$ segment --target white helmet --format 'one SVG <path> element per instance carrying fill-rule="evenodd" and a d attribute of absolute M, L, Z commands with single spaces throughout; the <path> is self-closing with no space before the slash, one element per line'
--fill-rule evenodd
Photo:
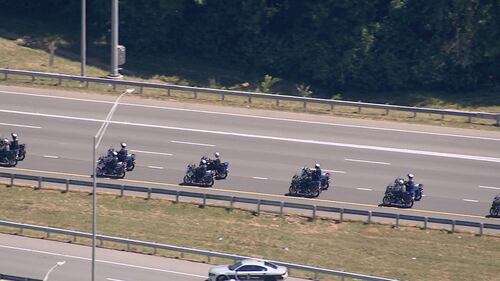
<path fill-rule="evenodd" d="M 410 180 L 414 178 L 414 175 L 410 173 L 407 175 Z"/>
<path fill-rule="evenodd" d="M 315 166 L 315 168 L 320 168 L 320 164 L 318 163 L 316 163 Z"/>
<path fill-rule="evenodd" d="M 215 152 L 214 154 L 216 158 L 219 158 L 220 157 L 220 153 L 219 152 Z"/>
<path fill-rule="evenodd" d="M 123 142 L 122 141 L 121 146 L 122 148 L 126 148 L 127 144 Z"/>
<path fill-rule="evenodd" d="M 204 159 L 202 159 L 201 162 L 202 164 L 206 164 L 208 162 Z"/>
<path fill-rule="evenodd" d="M 14 140 L 16 140 L 18 136 L 17 135 L 16 133 L 12 133 L 11 135 Z"/>

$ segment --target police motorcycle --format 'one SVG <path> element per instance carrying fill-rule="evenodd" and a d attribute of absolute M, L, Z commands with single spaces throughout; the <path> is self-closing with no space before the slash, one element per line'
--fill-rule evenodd
<path fill-rule="evenodd" d="M 129 171 L 133 171 L 135 167 L 135 161 L 136 157 L 135 154 L 128 154 L 123 162 L 127 163 L 126 164 L 126 170 Z"/>
<path fill-rule="evenodd" d="M 186 174 L 183 179 L 183 183 L 189 185 L 197 185 L 205 187 L 212 187 L 215 181 L 215 172 L 207 169 L 204 175 L 199 176 L 199 167 L 198 167 L 194 164 L 189 164 L 187 167 Z"/>
<path fill-rule="evenodd" d="M 14 151 L 8 150 L 5 152 L 0 151 L 0 165 L 8 167 L 15 167 L 18 163 L 18 161 L 16 157 L 16 152 Z"/>
<path fill-rule="evenodd" d="M 20 144 L 19 147 L 16 152 L 16 159 L 19 161 L 23 161 L 25 159 L 26 155 L 26 144 Z"/>
<path fill-rule="evenodd" d="M 126 174 L 127 164 L 126 162 L 118 162 L 115 166 L 111 168 L 107 167 L 108 163 L 108 161 L 106 157 L 102 156 L 100 156 L 98 160 L 98 163 L 96 169 L 96 175 L 99 177 L 103 177 L 124 178 Z"/>
<path fill-rule="evenodd" d="M 493 217 L 498 217 L 500 213 L 500 195 L 497 195 L 494 199 L 491 206 L 490 211 L 490 215 Z"/>
<path fill-rule="evenodd" d="M 405 183 L 403 179 L 397 178 L 395 181 L 387 186 L 382 202 L 384 206 L 396 206 L 401 207 L 412 208 L 415 200 L 411 193 L 405 190 Z"/>
<path fill-rule="evenodd" d="M 330 174 L 326 173 L 322 174 L 320 180 L 320 187 L 312 180 L 311 175 L 312 173 L 310 169 L 304 166 L 300 172 L 295 174 L 292 178 L 289 190 L 290 195 L 302 196 L 313 197 L 318 197 L 323 190 L 327 190 L 329 188 L 330 180 Z"/>
<path fill-rule="evenodd" d="M 414 187 L 414 200 L 416 201 L 420 201 L 422 199 L 423 195 L 423 189 L 424 185 L 422 184 L 415 184 Z M 406 182 L 405 180 L 405 185 L 408 186 L 407 180 Z"/>
<path fill-rule="evenodd" d="M 220 165 L 216 165 L 216 161 L 205 156 L 203 156 L 200 161 L 202 160 L 206 160 L 207 162 L 207 170 L 210 170 L 214 172 L 215 178 L 216 180 L 225 179 L 227 178 L 229 171 L 229 163 L 227 162 L 221 162 Z"/>

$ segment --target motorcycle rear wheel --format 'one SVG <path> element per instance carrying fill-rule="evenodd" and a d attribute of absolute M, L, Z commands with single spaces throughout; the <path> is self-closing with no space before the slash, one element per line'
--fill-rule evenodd
<path fill-rule="evenodd" d="M 18 164 L 18 160 L 16 159 L 10 159 L 12 160 L 8 160 L 8 163 L 9 167 L 14 167 Z"/>
<path fill-rule="evenodd" d="M 414 200 L 411 200 L 405 204 L 405 207 L 408 208 L 412 208 L 414 204 Z"/>
<path fill-rule="evenodd" d="M 498 217 L 499 215 L 499 209 L 494 207 L 491 207 L 490 210 L 490 215 L 493 217 Z"/>
<path fill-rule="evenodd" d="M 320 190 L 319 189 L 315 189 L 315 190 L 310 192 L 310 196 L 314 198 L 315 198 L 319 197 L 320 193 Z"/>
<path fill-rule="evenodd" d="M 214 184 L 214 179 L 212 176 L 206 185 L 208 187 L 212 187 Z"/>

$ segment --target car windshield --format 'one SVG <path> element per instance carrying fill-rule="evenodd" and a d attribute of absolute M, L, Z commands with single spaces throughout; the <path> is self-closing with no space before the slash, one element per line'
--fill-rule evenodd
<path fill-rule="evenodd" d="M 240 262 L 238 262 L 232 265 L 228 266 L 229 269 L 233 271 L 237 268 L 238 268 L 243 264 Z"/>
<path fill-rule="evenodd" d="M 274 269 L 277 269 L 277 266 L 269 262 L 265 262 L 264 264 L 268 267 L 270 267 Z"/>

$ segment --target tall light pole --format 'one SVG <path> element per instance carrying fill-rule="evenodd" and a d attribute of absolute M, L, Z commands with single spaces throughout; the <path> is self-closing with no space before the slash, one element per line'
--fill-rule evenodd
<path fill-rule="evenodd" d="M 86 0 L 81 0 L 81 77 L 86 76 L 86 24 Z"/>
<path fill-rule="evenodd" d="M 43 279 L 43 281 L 47 281 L 50 274 L 56 267 L 64 265 L 67 262 L 65 261 L 59 261 L 61 262 L 57 262 L 54 266 L 50 268 Z"/>
<path fill-rule="evenodd" d="M 95 281 L 95 263 L 96 241 L 96 219 L 97 215 L 96 208 L 96 188 L 97 184 L 96 169 L 96 151 L 102 139 L 112 117 L 118 105 L 120 99 L 125 95 L 129 93 L 133 93 L 136 89 L 127 89 L 116 99 L 105 120 L 99 129 L 97 133 L 93 138 L 93 151 L 92 166 L 93 170 L 92 175 L 93 180 L 92 197 L 92 251 L 91 274 L 91 281 Z"/>
<path fill-rule="evenodd" d="M 110 73 L 107 77 L 117 79 L 122 78 L 122 75 L 118 71 L 118 47 L 119 33 L 118 29 L 119 15 L 119 5 L 118 0 L 112 0 L 112 9 L 111 7 L 112 14 L 111 25 L 112 29 L 111 38 L 111 58 Z"/>

